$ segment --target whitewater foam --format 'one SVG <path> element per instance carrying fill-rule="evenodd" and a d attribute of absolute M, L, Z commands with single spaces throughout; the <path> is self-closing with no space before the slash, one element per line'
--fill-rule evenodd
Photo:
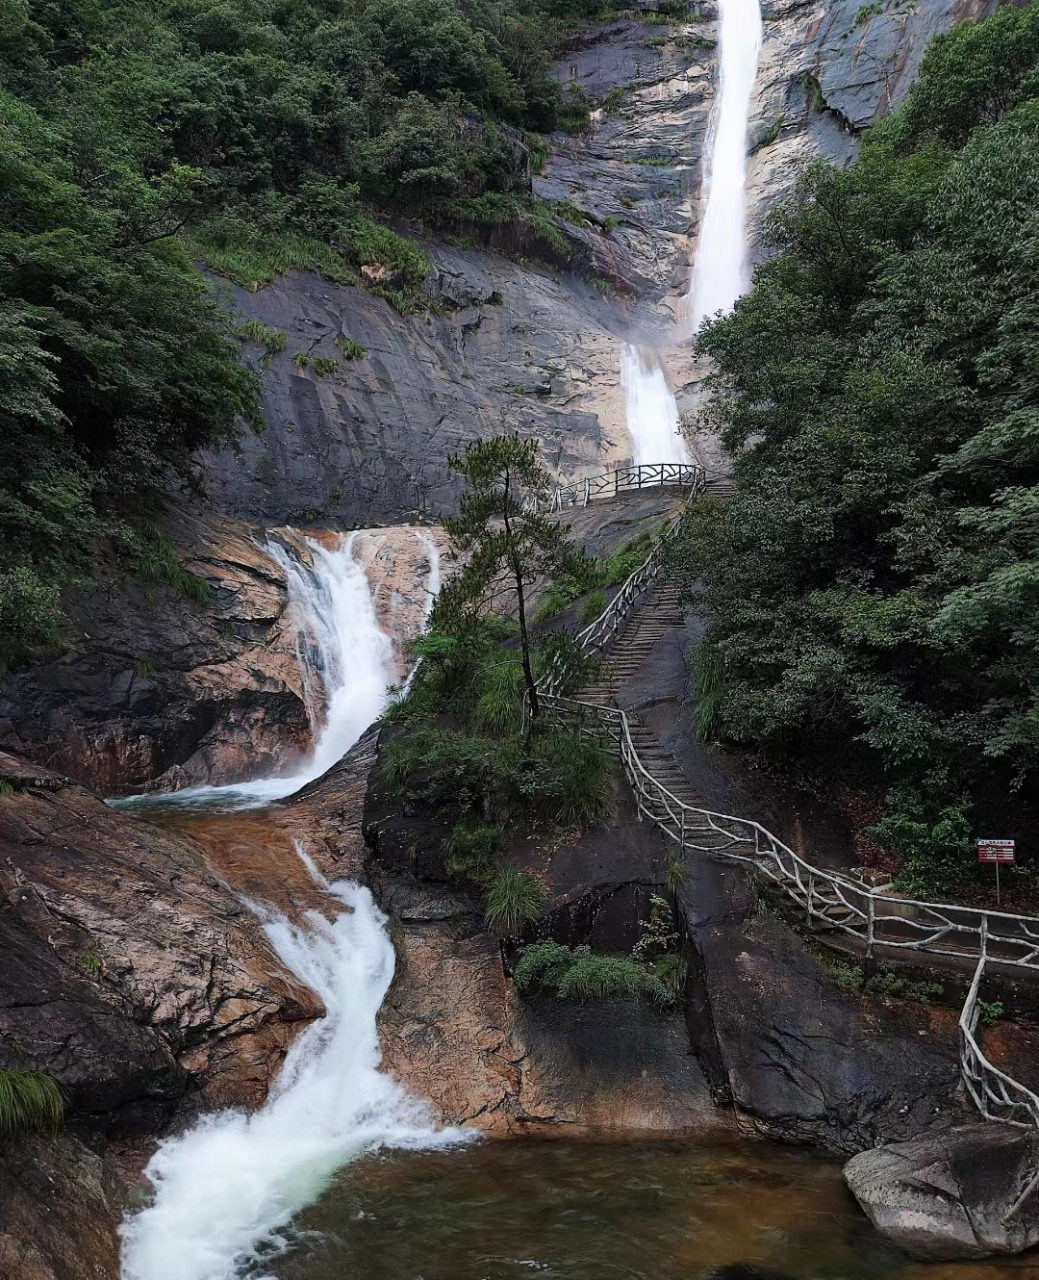
<path fill-rule="evenodd" d="M 626 398 L 627 424 L 632 450 L 633 465 L 656 463 L 684 463 L 690 460 L 679 426 L 679 411 L 659 356 L 651 350 L 626 343 L 622 355 L 621 378 Z"/>
<path fill-rule="evenodd" d="M 122 1225 L 122 1280 L 230 1280 L 246 1271 L 251 1280 L 265 1280 L 263 1261 L 285 1248 L 291 1218 L 320 1195 L 337 1169 L 364 1154 L 380 1148 L 419 1149 L 450 1146 L 472 1139 L 472 1134 L 434 1128 L 426 1108 L 381 1070 L 376 1017 L 394 972 L 394 951 L 381 914 L 367 889 L 346 881 L 328 885 L 307 862 L 317 880 L 341 909 L 332 921 L 311 910 L 302 926 L 252 903 L 275 951 L 297 978 L 319 994 L 328 1011 L 294 1042 L 267 1103 L 255 1114 L 226 1110 L 205 1117 L 184 1135 L 163 1142 L 144 1171 L 155 1187 L 154 1202 Z"/>

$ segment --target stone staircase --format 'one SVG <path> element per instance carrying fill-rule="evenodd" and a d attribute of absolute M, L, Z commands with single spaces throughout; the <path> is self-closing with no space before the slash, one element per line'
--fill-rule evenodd
<path fill-rule="evenodd" d="M 684 624 L 686 613 L 680 602 L 678 588 L 665 582 L 651 588 L 630 614 L 622 632 L 603 661 L 598 680 L 574 695 L 581 701 L 604 706 L 612 705 L 620 688 L 637 673 L 658 641 L 670 631 Z M 678 799 L 689 805 L 700 804 L 679 765 L 635 712 L 627 711 L 632 743 L 645 769 Z"/>

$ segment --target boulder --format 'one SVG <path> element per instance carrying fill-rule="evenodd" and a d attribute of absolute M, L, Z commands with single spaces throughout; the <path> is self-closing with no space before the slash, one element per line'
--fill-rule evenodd
<path fill-rule="evenodd" d="M 1007 1215 L 1039 1170 L 1039 1138 L 1033 1131 L 1002 1123 L 986 1122 L 953 1128 L 856 1154 L 844 1168 L 844 1179 L 877 1230 L 913 1256 L 930 1260 L 967 1259 L 1018 1253 L 1039 1243 L 1039 1189 L 1034 1187 L 1014 1214 Z"/>

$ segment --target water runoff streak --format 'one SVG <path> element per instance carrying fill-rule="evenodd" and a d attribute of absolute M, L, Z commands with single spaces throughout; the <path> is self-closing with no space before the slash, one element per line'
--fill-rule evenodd
<path fill-rule="evenodd" d="M 255 808 L 291 795 L 323 774 L 343 756 L 382 713 L 388 701 L 388 689 L 396 680 L 392 639 L 380 628 L 365 569 L 354 554 L 358 531 L 340 537 L 331 549 L 311 538 L 305 539 L 310 564 L 273 539 L 264 549 L 285 571 L 289 604 L 298 620 L 297 649 L 306 704 L 315 739 L 313 752 L 298 772 L 220 786 L 198 786 L 164 794 L 132 796 L 111 802 L 117 807 L 135 810 L 153 805 L 212 805 L 227 809 Z M 430 569 L 427 587 L 430 605 L 439 587 L 439 556 L 435 542 L 429 535 L 416 531 L 428 551 Z"/>
<path fill-rule="evenodd" d="M 264 1263 L 291 1243 L 285 1231 L 293 1216 L 320 1195 L 337 1169 L 361 1155 L 380 1148 L 415 1149 L 450 1146 L 471 1138 L 457 1130 L 434 1130 L 424 1107 L 381 1071 L 376 1017 L 394 972 L 394 951 L 381 914 L 367 889 L 346 881 L 328 884 L 302 853 L 315 880 L 335 902 L 339 914 L 331 922 L 317 911 L 309 911 L 302 926 L 252 903 L 272 946 L 289 970 L 321 996 L 328 1013 L 295 1040 L 267 1103 L 255 1114 L 227 1110 L 205 1117 L 188 1132 L 161 1145 L 144 1171 L 157 1189 L 153 1203 L 123 1224 L 122 1280 L 230 1280 L 239 1275 L 262 1280 L 269 1274 Z"/>

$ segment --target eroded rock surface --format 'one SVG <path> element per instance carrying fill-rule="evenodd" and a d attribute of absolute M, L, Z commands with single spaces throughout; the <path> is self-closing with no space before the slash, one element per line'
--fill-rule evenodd
<path fill-rule="evenodd" d="M 273 1072 L 300 1022 L 322 1013 L 320 1002 L 282 967 L 250 915 L 192 847 L 157 828 L 122 817 L 78 785 L 0 755 L 0 773 L 13 791 L 0 797 L 0 1065 L 47 1071 L 68 1090 L 71 1113 L 93 1117 L 104 1129 L 154 1129 L 165 1122 L 190 1088 L 208 1105 L 261 1102 Z"/>
<path fill-rule="evenodd" d="M 919 1137 L 912 1141 L 860 1152 L 845 1165 L 844 1179 L 877 1230 L 912 1255 L 929 1260 L 966 1259 L 1019 1252 L 1039 1243 L 1039 1206 L 1034 1188 L 1014 1213 L 1010 1213 L 1039 1170 L 1039 1144 L 1033 1131 L 992 1122 L 963 1126 Z"/>

